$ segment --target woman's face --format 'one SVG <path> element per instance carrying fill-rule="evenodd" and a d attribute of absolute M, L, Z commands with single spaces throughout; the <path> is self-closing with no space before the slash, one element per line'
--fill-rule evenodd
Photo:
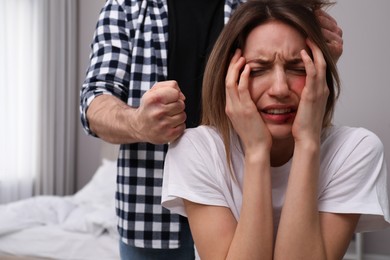
<path fill-rule="evenodd" d="M 306 76 L 305 67 L 300 54 L 301 49 L 308 49 L 304 38 L 297 30 L 290 26 L 279 21 L 271 21 L 254 28 L 249 34 L 243 51 L 243 55 L 251 69 L 249 84 L 249 88 L 251 96 L 271 134 L 274 139 L 282 139 L 291 137 L 292 124 L 296 114 L 299 103 L 302 90 L 305 84 Z"/>

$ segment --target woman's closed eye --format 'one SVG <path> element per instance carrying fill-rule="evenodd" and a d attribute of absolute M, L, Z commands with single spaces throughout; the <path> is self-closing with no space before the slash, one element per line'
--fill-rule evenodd
<path fill-rule="evenodd" d="M 306 71 L 305 67 L 288 67 L 287 69 L 286 67 L 286 72 L 296 75 L 300 75 L 304 76 L 306 75 Z"/>
<path fill-rule="evenodd" d="M 253 67 L 255 68 L 251 68 L 250 75 L 252 77 L 260 76 L 264 74 L 268 71 L 268 68 L 264 67 Z"/>

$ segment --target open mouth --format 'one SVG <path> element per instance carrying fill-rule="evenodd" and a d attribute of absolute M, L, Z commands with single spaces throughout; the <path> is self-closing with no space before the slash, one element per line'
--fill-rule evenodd
<path fill-rule="evenodd" d="M 294 110 L 290 108 L 285 108 L 281 109 L 271 109 L 263 110 L 264 113 L 272 115 L 279 115 L 288 114 L 294 112 Z"/>

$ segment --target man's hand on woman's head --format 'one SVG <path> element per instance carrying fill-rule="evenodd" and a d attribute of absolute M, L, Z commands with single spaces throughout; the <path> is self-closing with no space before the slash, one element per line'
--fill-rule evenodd
<path fill-rule="evenodd" d="M 319 9 L 315 11 L 315 13 L 320 23 L 321 29 L 322 27 L 322 32 L 326 40 L 331 53 L 335 61 L 336 63 L 342 54 L 343 50 L 343 33 L 342 29 L 338 26 L 337 22 L 334 18 L 324 11 L 320 9 Z"/>

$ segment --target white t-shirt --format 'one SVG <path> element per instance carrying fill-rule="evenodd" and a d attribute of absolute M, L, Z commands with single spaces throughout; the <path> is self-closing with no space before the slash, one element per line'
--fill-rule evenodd
<path fill-rule="evenodd" d="M 318 207 L 320 212 L 345 213 L 356 213 L 361 215 L 356 232 L 372 231 L 390 226 L 389 199 L 389 188 L 386 164 L 384 159 L 383 144 L 375 134 L 363 128 L 335 127 L 325 129 L 321 141 L 321 157 L 319 183 Z M 238 220 L 242 203 L 244 156 L 237 137 L 232 138 L 231 150 L 233 171 L 238 181 L 233 180 L 227 163 L 223 141 L 218 133 L 212 128 L 204 126 L 189 129 L 176 141 L 170 144 L 165 163 L 162 196 L 162 205 L 173 212 L 186 216 L 182 198 L 200 204 L 222 206 L 230 208 L 234 216 Z M 275 229 L 278 224 L 281 210 L 284 200 L 291 163 L 291 160 L 281 167 L 272 167 L 272 193 Z"/>

